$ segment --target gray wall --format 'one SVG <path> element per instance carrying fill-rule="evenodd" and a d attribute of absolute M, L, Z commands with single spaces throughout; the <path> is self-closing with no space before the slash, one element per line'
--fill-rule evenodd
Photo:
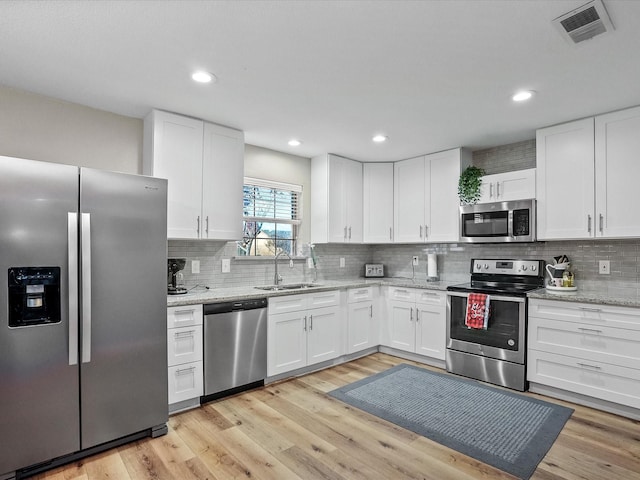
<path fill-rule="evenodd" d="M 142 147 L 143 123 L 141 119 L 127 117 L 11 88 L 0 86 L 0 155 L 75 165 L 128 173 L 142 173 Z"/>

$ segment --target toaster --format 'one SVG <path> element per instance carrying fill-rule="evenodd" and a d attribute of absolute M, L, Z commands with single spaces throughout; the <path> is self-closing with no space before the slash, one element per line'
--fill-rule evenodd
<path fill-rule="evenodd" d="M 382 264 L 365 264 L 365 277 L 384 277 L 384 265 Z"/>

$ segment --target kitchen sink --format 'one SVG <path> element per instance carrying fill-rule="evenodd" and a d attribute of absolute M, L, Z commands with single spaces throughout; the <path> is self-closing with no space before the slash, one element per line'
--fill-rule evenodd
<path fill-rule="evenodd" d="M 254 287 L 257 289 L 269 291 L 294 290 L 301 289 L 306 289 L 313 288 L 322 287 L 323 285 L 312 283 L 291 283 L 293 284 L 270 285 L 266 286 L 262 286 Z"/>

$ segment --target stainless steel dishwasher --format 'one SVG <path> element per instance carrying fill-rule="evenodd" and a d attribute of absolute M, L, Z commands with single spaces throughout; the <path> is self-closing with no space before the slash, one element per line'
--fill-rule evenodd
<path fill-rule="evenodd" d="M 203 305 L 204 323 L 204 393 L 202 403 L 264 384 L 267 372 L 267 298 L 210 304 Z"/>

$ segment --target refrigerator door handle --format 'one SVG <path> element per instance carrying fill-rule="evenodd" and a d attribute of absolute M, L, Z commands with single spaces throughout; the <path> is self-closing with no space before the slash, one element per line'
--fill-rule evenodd
<path fill-rule="evenodd" d="M 76 365 L 78 362 L 78 220 L 77 213 L 73 212 L 68 212 L 68 327 L 69 365 Z"/>
<path fill-rule="evenodd" d="M 81 213 L 81 249 L 82 271 L 82 363 L 89 363 L 91 360 L 91 242 L 90 213 Z"/>

